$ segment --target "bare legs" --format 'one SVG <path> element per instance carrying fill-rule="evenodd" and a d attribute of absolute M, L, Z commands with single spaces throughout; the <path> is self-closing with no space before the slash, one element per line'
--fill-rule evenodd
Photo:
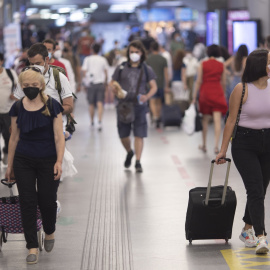
<path fill-rule="evenodd" d="M 215 152 L 218 150 L 220 137 L 221 131 L 221 112 L 213 112 L 214 129 L 215 133 L 215 142 L 214 140 L 215 146 Z M 201 147 L 202 151 L 204 149 L 206 150 L 207 139 L 207 135 L 209 122 L 211 118 L 211 115 L 203 115 L 202 122 L 202 128 L 203 126 L 202 135 L 202 139 L 203 143 Z"/>
<path fill-rule="evenodd" d="M 142 153 L 143 149 L 143 138 L 135 137 L 135 141 L 134 144 L 135 150 L 136 160 L 140 160 L 141 158 Z M 129 137 L 126 137 L 121 139 L 122 144 L 128 153 L 129 152 L 131 151 L 131 141 Z"/>
<path fill-rule="evenodd" d="M 97 102 L 98 117 L 98 121 L 100 122 L 102 121 L 103 111 L 103 102 Z M 91 123 L 94 123 L 95 108 L 94 104 L 90 104 L 89 107 L 89 111 L 91 119 Z"/>
<path fill-rule="evenodd" d="M 150 107 L 153 117 L 154 120 L 158 120 L 161 116 L 162 102 L 160 98 L 153 98 L 151 99 L 150 100 Z"/>

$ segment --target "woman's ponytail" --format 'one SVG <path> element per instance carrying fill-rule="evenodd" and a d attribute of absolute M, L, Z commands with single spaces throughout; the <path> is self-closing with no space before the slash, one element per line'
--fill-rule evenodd
<path fill-rule="evenodd" d="M 40 91 L 40 93 L 41 99 L 45 106 L 45 110 L 41 112 L 43 113 L 43 114 L 47 116 L 51 116 L 50 111 L 47 105 L 47 103 L 44 92 L 42 91 Z"/>

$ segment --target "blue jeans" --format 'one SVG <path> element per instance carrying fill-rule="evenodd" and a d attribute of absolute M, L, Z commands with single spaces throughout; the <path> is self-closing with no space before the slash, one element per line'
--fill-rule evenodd
<path fill-rule="evenodd" d="M 262 234 L 266 235 L 265 228 L 265 210 L 264 203 L 266 191 L 269 183 L 270 175 L 270 129 L 264 129 L 256 130 L 238 126 L 236 135 L 232 143 L 232 156 L 235 164 L 242 178 L 246 190 L 247 198 L 245 213 L 243 219 L 244 222 L 248 224 L 253 225 L 256 236 Z"/>

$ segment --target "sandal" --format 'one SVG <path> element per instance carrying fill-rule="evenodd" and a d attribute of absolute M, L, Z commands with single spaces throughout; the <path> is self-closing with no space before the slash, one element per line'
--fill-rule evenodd
<path fill-rule="evenodd" d="M 218 147 L 215 147 L 214 150 L 214 152 L 216 155 L 220 153 L 218 152 L 220 152 Z"/>
<path fill-rule="evenodd" d="M 200 144 L 199 149 L 204 153 L 208 152 L 207 151 L 205 146 L 201 146 Z"/>

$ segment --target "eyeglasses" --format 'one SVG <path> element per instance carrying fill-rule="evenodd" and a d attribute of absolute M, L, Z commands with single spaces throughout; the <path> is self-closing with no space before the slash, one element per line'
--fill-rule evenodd
<path fill-rule="evenodd" d="M 40 73 L 41 74 L 42 74 L 41 70 L 38 68 L 34 66 L 27 66 L 23 68 L 21 72 L 27 71 L 28 70 L 32 70 Z"/>

